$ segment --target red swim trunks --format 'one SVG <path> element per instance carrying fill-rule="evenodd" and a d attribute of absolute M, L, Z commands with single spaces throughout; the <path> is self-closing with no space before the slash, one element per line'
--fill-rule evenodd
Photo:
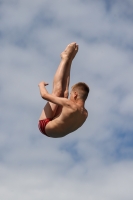
<path fill-rule="evenodd" d="M 50 118 L 46 118 L 48 119 L 40 120 L 39 119 L 38 127 L 40 131 L 40 132 L 49 137 L 46 133 L 45 130 L 45 128 L 47 124 L 48 123 L 53 119 Z"/>

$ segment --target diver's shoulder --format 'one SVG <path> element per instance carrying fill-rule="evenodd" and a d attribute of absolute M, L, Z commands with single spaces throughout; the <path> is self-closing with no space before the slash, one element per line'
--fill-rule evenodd
<path fill-rule="evenodd" d="M 77 110 L 78 108 L 76 104 L 77 103 L 72 102 L 74 101 L 69 100 L 69 107 L 74 110 Z"/>

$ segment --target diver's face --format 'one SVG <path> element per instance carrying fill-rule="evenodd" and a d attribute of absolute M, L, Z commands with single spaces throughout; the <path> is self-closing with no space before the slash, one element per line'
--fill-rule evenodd
<path fill-rule="evenodd" d="M 78 96 L 76 91 L 71 90 L 70 95 L 70 100 L 76 100 L 77 96 Z"/>
<path fill-rule="evenodd" d="M 70 94 L 70 98 L 72 101 L 73 97 L 73 92 L 71 88 Z"/>

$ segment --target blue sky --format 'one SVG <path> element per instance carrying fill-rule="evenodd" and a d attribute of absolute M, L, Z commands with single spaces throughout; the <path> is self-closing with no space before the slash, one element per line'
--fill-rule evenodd
<path fill-rule="evenodd" d="M 101 0 L 63 0 L 40 0 L 36 1 L 32 0 L 0 0 L 0 7 L 0 107 L 0 180 L 0 199 L 8 200 L 21 199 L 35 200 L 37 199 L 41 200 L 45 199 L 50 200 L 54 198 L 63 200 L 74 199 L 79 200 L 83 199 L 116 200 L 133 200 L 133 194 L 132 186 L 133 178 L 133 81 L 132 77 L 133 71 L 133 4 L 132 0 L 117 0 L 113 1 Z M 54 74 L 60 61 L 60 54 L 68 44 L 74 41 L 79 44 L 79 51 L 72 65 L 70 86 L 77 82 L 82 81 L 86 82 L 90 87 L 90 93 L 86 105 L 89 112 L 89 117 L 85 124 L 79 129 L 66 137 L 58 139 L 47 138 L 40 133 L 37 126 L 41 110 L 45 103 L 40 96 L 38 88 L 38 83 L 43 80 L 49 83 L 48 89 L 50 93 L 52 89 L 52 82 Z"/>

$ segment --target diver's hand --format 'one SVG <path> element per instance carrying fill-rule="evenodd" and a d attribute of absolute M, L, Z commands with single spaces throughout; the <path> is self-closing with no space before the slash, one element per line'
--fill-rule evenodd
<path fill-rule="evenodd" d="M 39 86 L 43 86 L 41 85 L 46 86 L 49 84 L 43 81 L 41 81 L 38 85 Z"/>

